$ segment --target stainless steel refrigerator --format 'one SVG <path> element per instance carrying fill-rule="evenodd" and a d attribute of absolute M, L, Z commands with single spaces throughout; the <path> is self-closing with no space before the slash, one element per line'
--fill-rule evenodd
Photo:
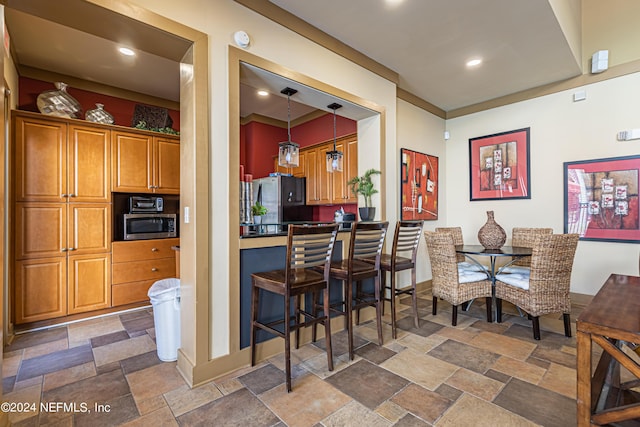
<path fill-rule="evenodd" d="M 292 222 L 299 222 L 312 221 L 312 207 L 306 205 L 306 178 L 293 177 L 289 176 L 276 176 L 253 180 L 253 203 L 259 202 L 267 208 L 267 214 L 262 217 L 262 224 L 270 224 L 263 228 L 265 232 L 269 233 L 286 231 L 287 223 Z"/>

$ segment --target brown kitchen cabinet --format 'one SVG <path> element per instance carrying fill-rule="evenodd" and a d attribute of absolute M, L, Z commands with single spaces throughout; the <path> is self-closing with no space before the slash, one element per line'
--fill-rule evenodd
<path fill-rule="evenodd" d="M 357 196 L 352 193 L 348 183 L 353 177 L 357 176 L 358 171 L 357 168 L 358 164 L 357 151 L 357 140 L 355 135 L 350 139 L 345 140 L 336 144 L 337 151 L 342 151 L 344 155 L 343 162 L 343 173 L 333 173 L 332 201 L 335 204 L 345 203 L 354 204 L 358 203 Z"/>
<path fill-rule="evenodd" d="M 180 146 L 178 137 L 164 136 L 154 136 L 142 133 L 119 131 L 114 131 L 112 138 L 113 163 L 112 178 L 112 187 L 114 192 L 156 193 L 167 194 L 180 194 Z"/>
<path fill-rule="evenodd" d="M 110 130 L 88 125 L 71 124 L 60 120 L 38 117 L 25 113 L 14 113 L 15 169 L 15 201 L 60 202 L 72 201 L 77 202 L 110 202 L 111 194 L 109 185 L 111 169 L 110 150 Z"/>
<path fill-rule="evenodd" d="M 75 254 L 104 253 L 110 252 L 111 220 L 111 204 L 73 203 L 69 204 L 55 203 L 28 203 L 16 203 L 15 221 L 16 225 L 15 254 L 16 259 L 26 259 L 59 256 L 65 256 L 68 251 Z"/>
<path fill-rule="evenodd" d="M 111 197 L 111 130 L 103 125 L 87 124 L 78 120 L 49 117 L 31 113 L 14 111 L 14 180 L 13 238 L 14 318 L 16 324 L 20 324 L 110 307 L 110 264 L 112 212 Z"/>
<path fill-rule="evenodd" d="M 112 302 L 113 306 L 145 301 L 149 300 L 147 294 L 148 290 L 155 281 L 166 278 L 176 278 L 176 269 L 175 252 L 171 246 L 179 246 L 179 237 L 169 239 L 161 239 L 112 242 Z"/>
<path fill-rule="evenodd" d="M 16 204 L 15 285 L 15 299 L 14 308 L 16 324 L 25 323 L 110 307 L 110 263 L 111 205 L 98 203 L 41 203 L 27 202 Z"/>
<path fill-rule="evenodd" d="M 333 150 L 333 142 L 313 147 L 304 151 L 306 157 L 307 205 L 325 205 L 353 203 L 357 203 L 357 198 L 351 192 L 347 183 L 352 177 L 357 176 L 357 139 L 355 134 L 339 139 L 335 146 L 337 150 L 343 152 L 343 173 L 327 173 L 326 168 L 326 153 Z"/>
<path fill-rule="evenodd" d="M 38 321 L 64 316 L 67 314 L 67 274 L 66 257 L 29 259 L 16 262 L 15 276 L 14 315 L 16 324 Z"/>
<path fill-rule="evenodd" d="M 317 149 L 305 150 L 305 160 L 306 182 L 306 205 L 312 205 L 319 204 L 318 176 L 317 174 L 318 166 L 317 162 L 318 154 Z"/>
<path fill-rule="evenodd" d="M 90 254 L 88 255 L 69 255 L 67 264 L 68 268 L 67 277 L 68 307 L 67 314 L 76 314 L 109 307 L 111 306 L 111 254 Z"/>
<path fill-rule="evenodd" d="M 39 258 L 16 261 L 15 290 L 15 298 L 14 311 L 16 324 L 21 324 L 43 320 L 110 307 L 111 303 L 110 270 L 110 254 L 91 254 L 87 255 L 77 255 L 49 258 Z"/>

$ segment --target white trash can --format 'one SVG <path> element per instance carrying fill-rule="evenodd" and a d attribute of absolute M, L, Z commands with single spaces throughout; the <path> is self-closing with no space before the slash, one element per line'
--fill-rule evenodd
<path fill-rule="evenodd" d="M 153 309 L 157 351 L 159 359 L 166 362 L 177 360 L 177 350 L 180 345 L 180 280 L 175 278 L 170 278 L 157 281 L 150 287 L 148 293 Z"/>

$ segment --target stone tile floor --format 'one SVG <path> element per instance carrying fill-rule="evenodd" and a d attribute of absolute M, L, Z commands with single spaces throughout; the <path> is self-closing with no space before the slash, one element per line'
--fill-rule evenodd
<path fill-rule="evenodd" d="M 421 318 L 419 329 L 413 325 L 410 306 L 400 304 L 398 339 L 392 340 L 388 312 L 385 317 L 384 346 L 378 346 L 375 322 L 363 323 L 355 329 L 356 360 L 348 361 L 345 331 L 333 335 L 335 370 L 327 371 L 323 339 L 293 351 L 293 393 L 286 393 L 284 382 L 284 358 L 281 354 L 252 368 L 245 368 L 191 390 L 176 370 L 175 363 L 163 363 L 156 357 L 152 311 L 148 309 L 91 320 L 20 335 L 4 350 L 3 373 L 4 401 L 25 403 L 56 402 L 76 403 L 77 408 L 62 408 L 57 412 L 28 411 L 10 414 L 10 419 L 16 426 L 154 426 L 158 425 L 211 426 L 551 426 L 568 427 L 576 424 L 576 359 L 575 338 L 564 337 L 561 314 L 541 318 L 542 340 L 534 342 L 529 322 L 505 303 L 503 324 L 487 323 L 483 303 L 476 300 L 468 312 L 459 312 L 458 327 L 451 327 L 450 306 L 442 300 L 437 316 L 431 315 L 431 293 L 421 293 L 419 309 Z M 96 412 L 94 404 L 110 411 Z M 572 313 L 573 323 L 579 312 L 579 306 Z M 84 412 L 81 405 L 86 405 L 90 412 Z"/>

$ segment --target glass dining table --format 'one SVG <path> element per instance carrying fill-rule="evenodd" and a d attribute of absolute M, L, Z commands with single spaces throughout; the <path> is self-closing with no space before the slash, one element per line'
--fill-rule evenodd
<path fill-rule="evenodd" d="M 456 253 L 462 254 L 481 270 L 486 274 L 492 285 L 492 291 L 493 317 L 495 322 L 496 316 L 496 309 L 495 286 L 496 276 L 504 271 L 519 259 L 532 255 L 532 248 L 513 246 L 503 246 L 497 249 L 488 249 L 480 245 L 455 245 Z M 511 257 L 511 260 L 500 266 L 496 269 L 496 260 L 503 257 Z M 479 261 L 480 257 L 489 257 L 489 266 L 484 265 Z M 471 306 L 471 301 L 467 306 L 466 311 Z"/>

